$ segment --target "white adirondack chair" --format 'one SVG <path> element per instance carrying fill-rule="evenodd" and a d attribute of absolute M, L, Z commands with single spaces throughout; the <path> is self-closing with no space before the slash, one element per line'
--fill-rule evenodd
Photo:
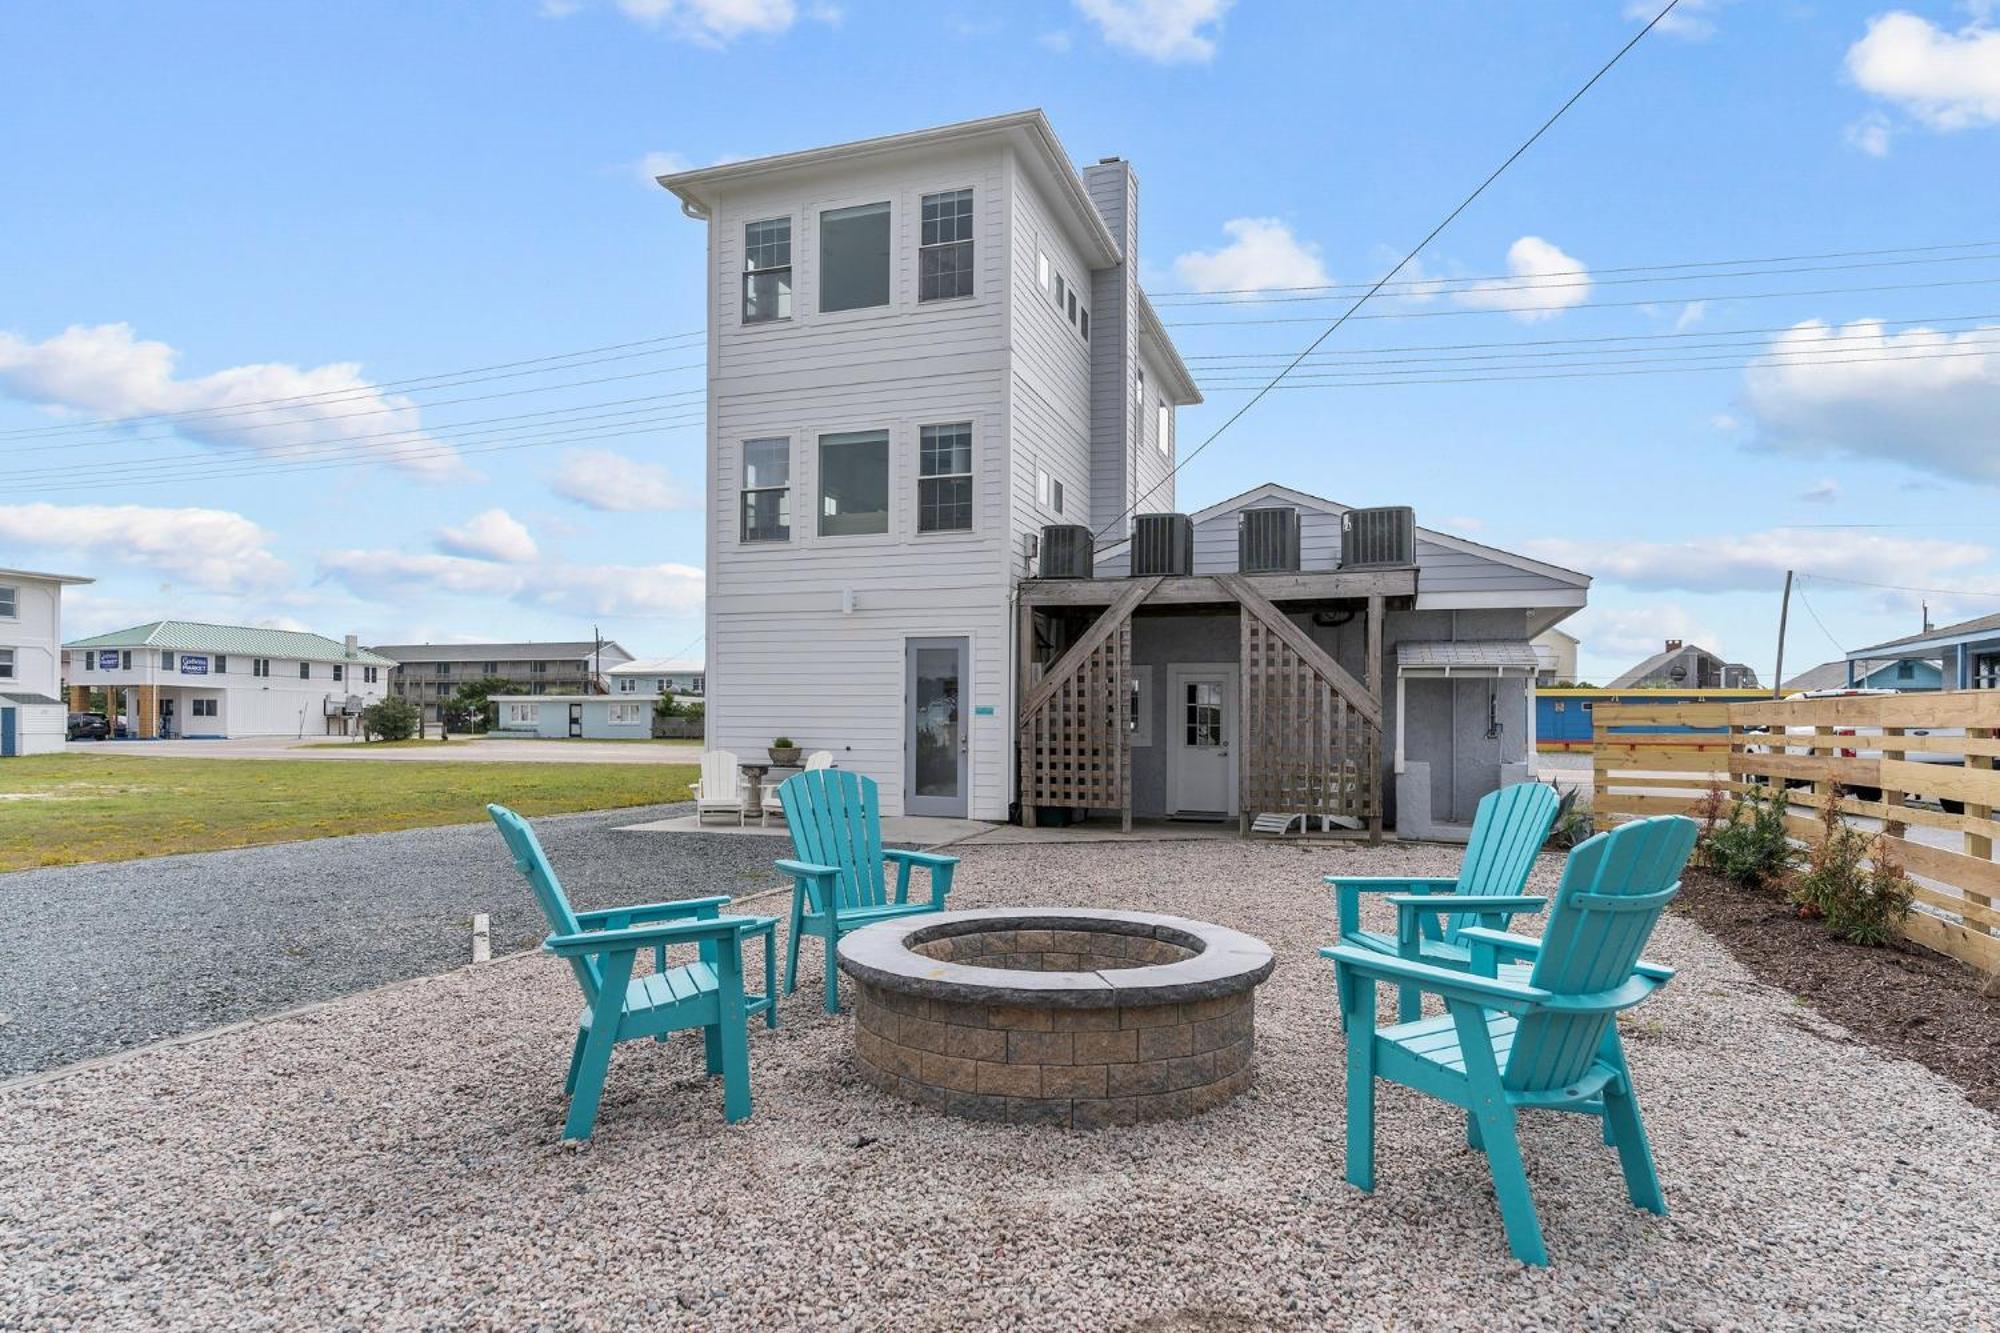
<path fill-rule="evenodd" d="M 778 795 L 778 787 L 782 784 L 767 780 L 762 797 L 762 815 L 765 822 L 774 814 L 783 819 L 783 807 Z M 822 750 L 811 753 L 806 758 L 803 765 L 804 772 L 832 768 L 833 756 L 830 751 Z"/>
<path fill-rule="evenodd" d="M 744 821 L 742 779 L 738 758 L 734 753 L 726 751 L 712 751 L 703 753 L 700 766 L 700 779 L 690 786 L 697 805 L 698 822 L 712 814 L 734 814 L 741 825 Z"/>

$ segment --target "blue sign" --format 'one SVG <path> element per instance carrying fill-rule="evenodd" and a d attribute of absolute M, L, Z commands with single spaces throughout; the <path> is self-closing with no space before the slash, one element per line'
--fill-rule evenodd
<path fill-rule="evenodd" d="M 119 668 L 120 662 L 120 652 L 116 650 L 103 650 L 98 653 L 98 670 L 115 670 Z"/>
<path fill-rule="evenodd" d="M 179 670 L 181 674 L 196 675 L 207 675 L 209 668 L 209 660 L 207 656 L 183 655 L 179 659 Z"/>
<path fill-rule="evenodd" d="M 974 710 L 974 715 L 980 717 L 987 717 L 995 715 L 995 706 L 991 705 L 975 705 Z"/>

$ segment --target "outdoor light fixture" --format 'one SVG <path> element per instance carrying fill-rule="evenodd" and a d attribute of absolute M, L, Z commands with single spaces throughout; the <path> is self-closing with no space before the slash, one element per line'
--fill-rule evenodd
<path fill-rule="evenodd" d="M 853 588 L 844 588 L 841 595 L 841 609 L 843 614 L 852 614 L 856 608 L 856 598 Z"/>

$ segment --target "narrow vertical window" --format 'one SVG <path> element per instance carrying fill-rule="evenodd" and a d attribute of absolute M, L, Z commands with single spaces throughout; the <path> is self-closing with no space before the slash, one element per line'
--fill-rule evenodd
<path fill-rule="evenodd" d="M 742 317 L 745 324 L 791 318 L 792 287 L 791 218 L 785 217 L 747 223 L 745 227 Z"/>
<path fill-rule="evenodd" d="M 920 532 L 968 530 L 972 527 L 973 487 L 971 454 L 972 429 L 970 423 L 920 427 L 919 507 L 918 528 Z"/>
<path fill-rule="evenodd" d="M 746 542 L 790 540 L 789 439 L 778 438 L 745 441 L 743 448 L 743 475 L 741 497 L 741 541 Z"/>
<path fill-rule="evenodd" d="M 1164 400 L 1158 404 L 1157 417 L 1158 449 L 1163 456 L 1171 456 L 1172 410 Z"/>
<path fill-rule="evenodd" d="M 1038 283 L 1045 291 L 1049 288 L 1051 276 L 1049 260 L 1045 252 L 1037 251 L 1038 269 Z"/>
<path fill-rule="evenodd" d="M 1059 313 L 1063 308 L 1066 289 L 1065 281 L 1060 274 L 1055 274 L 1052 290 L 1052 299 Z"/>
<path fill-rule="evenodd" d="M 918 300 L 922 302 L 972 296 L 973 292 L 973 192 L 970 188 L 922 196 Z"/>
<path fill-rule="evenodd" d="M 1066 314 L 1072 325 L 1076 322 L 1078 311 L 1078 304 L 1074 288 L 1072 286 L 1066 294 Z"/>
<path fill-rule="evenodd" d="M 1058 479 L 1051 479 L 1051 506 L 1055 513 L 1062 514 L 1064 506 L 1064 490 L 1062 482 Z"/>
<path fill-rule="evenodd" d="M 1088 342 L 1090 334 L 1090 316 L 1087 309 L 1079 309 L 1079 331 L 1083 339 Z"/>
<path fill-rule="evenodd" d="M 1134 387 L 1134 402 L 1136 406 L 1143 407 L 1145 399 L 1145 376 L 1142 368 L 1136 371 Z"/>

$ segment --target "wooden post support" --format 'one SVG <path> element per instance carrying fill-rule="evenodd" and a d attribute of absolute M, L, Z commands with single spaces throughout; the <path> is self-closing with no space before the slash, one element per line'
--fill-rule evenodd
<path fill-rule="evenodd" d="M 1032 607 L 1024 597 L 1018 601 L 1017 637 L 1017 678 L 1014 699 L 1016 711 L 1015 747 L 1017 800 L 1023 826 L 1032 830 L 1038 825 L 1030 777 L 1030 766 L 1033 761 L 1025 702 L 1033 684 L 1034 636 L 1034 613 Z"/>
<path fill-rule="evenodd" d="M 1382 710 L 1383 651 L 1385 600 L 1380 593 L 1369 595 L 1366 611 L 1366 661 L 1365 684 L 1377 707 L 1379 718 Z M 1371 844 L 1380 842 L 1382 833 L 1382 802 L 1378 795 L 1374 811 L 1368 819 L 1368 833 Z M 1396 722 L 1399 729 L 1397 744 L 1401 744 L 1400 728 L 1402 720 L 1399 712 Z M 1380 760 L 1378 756 L 1376 780 L 1380 784 Z"/>
<path fill-rule="evenodd" d="M 157 737 L 157 687 L 149 685 L 140 685 L 136 691 L 136 718 L 132 719 L 135 733 L 139 739 L 151 739 Z"/>

